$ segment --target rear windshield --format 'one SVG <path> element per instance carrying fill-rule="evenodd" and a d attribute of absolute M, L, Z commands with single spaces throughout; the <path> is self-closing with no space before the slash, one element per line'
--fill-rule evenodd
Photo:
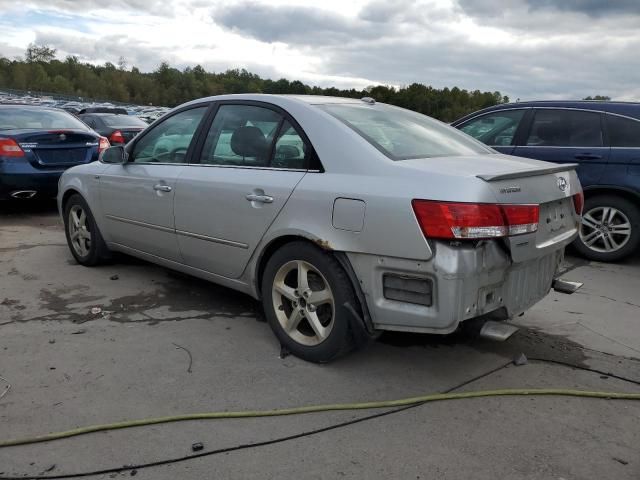
<path fill-rule="evenodd" d="M 87 126 L 79 120 L 66 112 L 53 110 L 24 108 L 13 108 L 0 108 L 0 130 L 25 129 L 77 129 L 87 131 Z"/>
<path fill-rule="evenodd" d="M 387 105 L 326 104 L 318 106 L 354 130 L 379 150 L 393 160 L 402 160 L 420 158 L 472 155 L 492 153 L 496 152 L 456 129 L 424 115 L 400 108 Z"/>
<path fill-rule="evenodd" d="M 143 121 L 135 116 L 121 115 L 105 115 L 100 117 L 106 125 L 112 127 L 138 127 L 145 128 L 148 124 Z"/>

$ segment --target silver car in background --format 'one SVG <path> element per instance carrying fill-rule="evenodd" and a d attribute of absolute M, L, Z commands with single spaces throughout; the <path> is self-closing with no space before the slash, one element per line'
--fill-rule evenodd
<path fill-rule="evenodd" d="M 584 197 L 573 167 L 502 155 L 453 128 L 417 113 L 366 99 L 245 94 L 204 98 L 181 105 L 154 123 L 124 147 L 112 147 L 104 152 L 100 161 L 67 170 L 61 178 L 58 200 L 71 252 L 79 263 L 92 266 L 108 258 L 110 251 L 122 252 L 241 291 L 262 301 L 266 317 L 282 346 L 307 361 L 326 362 L 360 345 L 381 330 L 390 330 L 447 334 L 457 329 L 460 323 L 483 315 L 500 321 L 520 314 L 548 294 L 566 247 L 576 236 Z"/>

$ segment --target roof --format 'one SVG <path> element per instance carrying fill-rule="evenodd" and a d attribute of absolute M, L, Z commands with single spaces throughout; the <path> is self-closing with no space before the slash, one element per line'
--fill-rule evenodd
<path fill-rule="evenodd" d="M 269 102 L 278 105 L 283 106 L 292 102 L 307 105 L 346 103 L 355 104 L 360 104 L 363 102 L 359 99 L 344 97 L 323 96 L 315 95 L 296 95 L 284 94 L 286 95 L 270 94 L 247 93 L 245 94 L 229 94 L 199 98 L 186 103 L 180 106 L 211 101 L 232 100 L 239 100 L 260 101 Z"/>
<path fill-rule="evenodd" d="M 599 100 L 542 100 L 538 101 L 530 101 L 500 104 L 496 105 L 471 113 L 453 122 L 452 125 L 456 125 L 469 119 L 488 112 L 509 109 L 534 108 L 547 108 L 552 107 L 572 109 L 578 109 L 607 112 L 630 117 L 640 119 L 640 102 L 603 101 Z"/>

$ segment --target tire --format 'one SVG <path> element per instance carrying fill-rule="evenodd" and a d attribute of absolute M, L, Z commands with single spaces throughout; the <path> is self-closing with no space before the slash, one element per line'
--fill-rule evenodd
<path fill-rule="evenodd" d="M 583 218 L 578 238 L 574 241 L 574 245 L 578 252 L 589 260 L 604 262 L 613 262 L 621 260 L 634 252 L 640 244 L 640 211 L 637 205 L 627 199 L 614 195 L 598 195 L 586 198 L 583 214 Z"/>
<path fill-rule="evenodd" d="M 103 263 L 110 258 L 110 253 L 97 226 L 96 222 L 88 205 L 82 196 L 78 194 L 74 194 L 69 198 L 64 207 L 64 222 L 66 239 L 72 254 L 78 263 L 85 266 L 94 266 Z"/>
<path fill-rule="evenodd" d="M 356 320 L 353 315 L 344 305 L 348 304 L 357 309 L 359 305 L 352 285 L 346 274 L 338 262 L 331 254 L 303 241 L 288 243 L 275 252 L 267 263 L 262 278 L 261 287 L 263 307 L 269 324 L 283 347 L 296 356 L 310 362 L 326 363 L 354 349 L 356 345 L 351 328 L 351 322 Z M 299 275 L 301 270 L 306 278 L 309 289 L 300 289 Z M 285 328 L 288 322 L 290 328 Z"/>

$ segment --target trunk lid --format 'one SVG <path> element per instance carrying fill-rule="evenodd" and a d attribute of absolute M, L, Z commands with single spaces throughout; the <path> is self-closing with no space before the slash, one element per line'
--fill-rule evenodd
<path fill-rule="evenodd" d="M 31 164 L 36 168 L 40 169 L 66 167 L 91 162 L 98 153 L 99 141 L 95 134 L 82 130 L 66 130 L 36 131 L 30 130 L 14 131 L 11 135 L 26 153 Z"/>
<path fill-rule="evenodd" d="M 561 165 L 529 159 L 499 154 L 474 156 L 432 158 L 426 159 L 401 161 L 426 171 L 454 177 L 465 177 L 482 183 L 498 204 L 539 204 L 539 220 L 537 232 L 512 236 L 503 239 L 514 262 L 520 262 L 543 256 L 553 250 L 563 247 L 575 238 L 578 231 L 579 217 L 575 211 L 572 196 L 582 191 L 575 169 L 576 165 L 572 164 Z"/>

